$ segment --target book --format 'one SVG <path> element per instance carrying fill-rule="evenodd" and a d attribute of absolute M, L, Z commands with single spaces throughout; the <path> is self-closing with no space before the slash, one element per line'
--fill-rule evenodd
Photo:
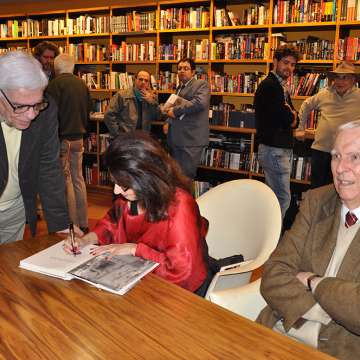
<path fill-rule="evenodd" d="M 184 104 L 189 103 L 189 101 L 175 94 L 171 94 L 165 103 L 162 108 L 164 112 L 165 111 L 166 111 L 172 107 L 179 105 L 183 105 Z M 181 120 L 184 118 L 185 114 L 184 114 L 179 117 L 180 121 Z"/>
<path fill-rule="evenodd" d="M 108 259 L 108 252 L 97 256 L 90 254 L 90 250 L 96 245 L 89 245 L 81 249 L 81 253 L 76 255 L 66 253 L 63 248 L 63 242 L 61 241 L 31 256 L 20 261 L 20 268 L 63 279 L 64 280 L 70 280 L 75 278 L 91 284 L 96 287 L 119 295 L 123 295 L 129 290 L 142 278 L 158 266 L 158 263 L 138 257 L 129 255 L 116 255 Z"/>

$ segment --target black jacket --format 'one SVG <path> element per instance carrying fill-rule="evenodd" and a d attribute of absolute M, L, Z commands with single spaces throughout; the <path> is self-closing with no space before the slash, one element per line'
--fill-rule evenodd
<path fill-rule="evenodd" d="M 270 72 L 268 76 L 261 82 L 256 92 L 254 101 L 256 120 L 256 126 L 258 142 L 265 145 L 282 148 L 292 148 L 294 142 L 291 125 L 293 121 L 293 114 L 285 102 L 284 89 L 274 74 Z M 294 108 L 289 97 L 288 103 L 293 110 Z"/>
<path fill-rule="evenodd" d="M 39 192 L 41 202 L 43 207 L 49 232 L 55 232 L 67 228 L 68 224 L 68 216 L 65 197 L 65 189 L 63 173 L 59 158 L 59 147 L 57 113 L 57 109 L 54 102 L 51 98 L 49 108 L 42 112 L 35 118 L 27 129 L 23 131 L 21 140 L 18 170 L 19 182 L 25 208 L 26 218 L 30 226 L 32 235 L 35 235 L 37 218 L 36 207 L 36 196 Z M 8 161 L 5 141 L 1 126 L 0 127 L 0 197 L 5 189 L 8 179 Z"/>

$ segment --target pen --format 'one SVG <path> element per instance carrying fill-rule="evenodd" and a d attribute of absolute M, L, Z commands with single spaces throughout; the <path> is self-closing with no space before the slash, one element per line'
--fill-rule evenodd
<path fill-rule="evenodd" d="M 75 235 L 73 223 L 70 223 L 69 225 L 69 229 L 71 244 L 72 251 L 74 255 L 75 256 L 76 256 L 75 245 Z"/>

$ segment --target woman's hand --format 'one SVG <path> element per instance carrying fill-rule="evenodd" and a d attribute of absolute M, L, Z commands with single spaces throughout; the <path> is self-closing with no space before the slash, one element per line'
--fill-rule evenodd
<path fill-rule="evenodd" d="M 65 252 L 72 254 L 77 254 L 81 253 L 81 248 L 85 247 L 87 245 L 91 244 L 95 244 L 99 241 L 98 240 L 96 233 L 92 232 L 90 232 L 84 236 L 80 237 L 75 234 L 74 242 L 72 245 L 71 241 L 71 237 L 69 236 L 64 240 L 64 244 L 63 247 Z"/>
<path fill-rule="evenodd" d="M 129 243 L 125 243 L 123 244 L 113 244 L 100 246 L 91 250 L 91 254 L 95 256 L 105 253 L 109 253 L 109 256 L 107 256 L 107 259 L 111 259 L 114 255 L 130 255 L 135 256 L 137 244 Z"/>

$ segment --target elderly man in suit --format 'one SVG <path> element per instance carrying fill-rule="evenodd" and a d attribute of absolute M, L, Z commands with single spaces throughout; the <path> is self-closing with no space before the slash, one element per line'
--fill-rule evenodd
<path fill-rule="evenodd" d="M 64 230 L 68 227 L 68 215 L 65 200 L 64 180 L 59 158 L 59 149 L 57 108 L 53 100 L 44 97 L 44 90 L 49 82 L 39 63 L 35 58 L 22 51 L 10 51 L 0 57 L 0 244 L 22 239 L 24 231 L 25 221 L 29 223 L 32 235 L 35 235 L 37 218 L 36 207 L 36 195 L 40 194 L 49 232 L 54 232 Z"/>
<path fill-rule="evenodd" d="M 209 109 L 210 97 L 209 86 L 206 81 L 195 79 L 195 64 L 193 60 L 189 58 L 184 58 L 178 62 L 177 67 L 180 84 L 175 93 L 183 99 L 187 100 L 167 110 L 166 114 L 170 120 L 167 138 L 169 149 L 172 156 L 177 161 L 185 175 L 192 179 L 196 177 L 196 171 L 199 164 L 203 148 L 208 145 L 209 139 Z"/>
<path fill-rule="evenodd" d="M 347 360 L 358 358 L 360 351 L 360 260 L 360 175 L 360 121 L 353 121 L 339 127 L 333 149 L 331 164 L 334 184 L 310 190 L 302 204 L 294 224 L 265 265 L 260 291 L 269 305 L 259 314 L 259 322 L 289 336 L 315 347 L 340 359 Z"/>

